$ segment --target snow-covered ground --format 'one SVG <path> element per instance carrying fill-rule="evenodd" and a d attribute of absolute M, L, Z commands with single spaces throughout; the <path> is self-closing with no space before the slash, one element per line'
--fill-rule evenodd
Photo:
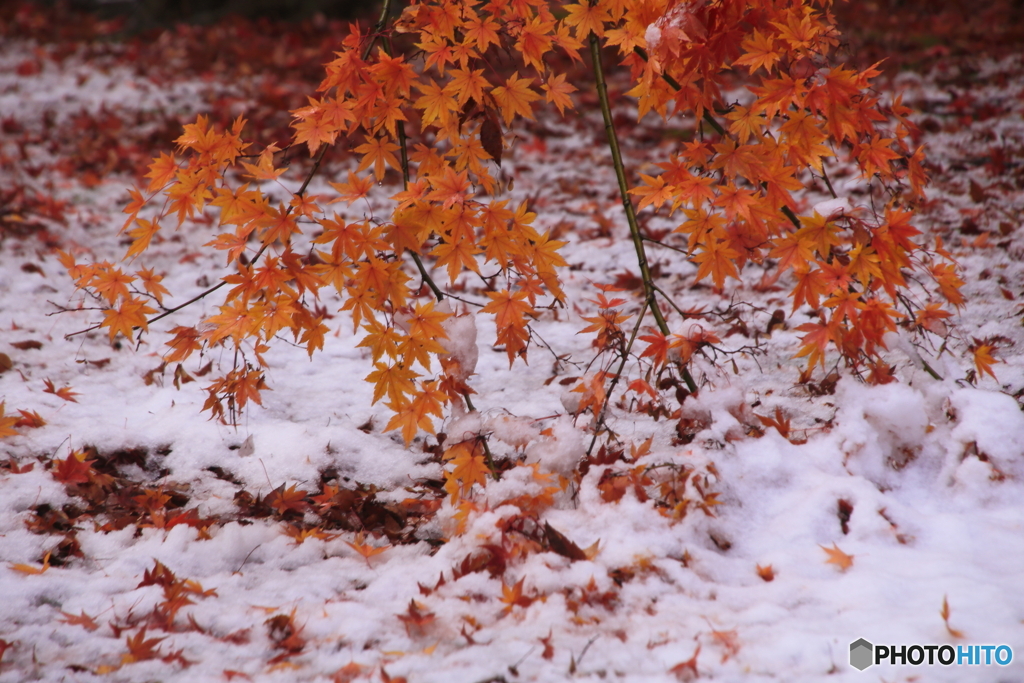
<path fill-rule="evenodd" d="M 1024 361 L 1021 307 L 1024 290 L 1024 60 L 949 60 L 927 75 L 903 74 L 897 82 L 923 131 L 934 181 L 920 227 L 946 241 L 964 269 L 968 304 L 946 349 L 892 344 L 899 382 L 872 387 L 844 374 L 837 383 L 799 384 L 797 314 L 765 336 L 773 310 L 785 308 L 787 287 L 756 287 L 762 273 L 749 265 L 744 284 L 724 292 L 688 287 L 696 268 L 664 253 L 651 254 L 682 305 L 736 313 L 747 332 L 724 333 L 737 321 L 721 322 L 722 349 L 759 348 L 695 365 L 702 391 L 684 402 L 685 436 L 673 421 L 612 409 L 611 426 L 636 460 L 596 465 L 563 490 L 590 442 L 585 417 L 574 426 L 563 402 L 594 353 L 577 311 L 554 311 L 537 321 L 528 364 L 509 366 L 488 325 L 480 326 L 474 400 L 498 450 L 539 466 L 514 468 L 478 496 L 478 510 L 459 520 L 439 489 L 442 470 L 431 438 L 404 448 L 364 379 L 371 366 L 343 313 L 328 321 L 334 332 L 316 356 L 282 342 L 268 354 L 270 392 L 234 428 L 206 419 L 202 369 L 217 353 L 186 365 L 195 382 L 176 382 L 173 366 L 161 369 L 162 332 L 180 323 L 173 317 L 156 324 L 138 348 L 111 344 L 105 331 L 64 338 L 97 322 L 99 311 L 60 312 L 80 302 L 52 246 L 111 261 L 124 252 L 117 234 L 132 177 L 116 173 L 85 183 L 55 174 L 44 134 L 19 147 L 46 120 L 58 131 L 81 110 L 128 114 L 172 107 L 186 120 L 220 84 L 212 76 L 155 85 L 136 70 L 70 57 L 52 61 L 33 43 L 10 40 L 0 45 L 0 189 L 23 186 L 63 203 L 63 222 L 1 206 L 5 227 L 0 258 L 0 350 L 11 362 L 0 378 L 6 417 L 35 413 L 46 423 L 0 440 L 0 681 L 300 681 L 400 680 L 454 683 L 534 681 L 1024 681 Z M 507 156 L 517 198 L 533 198 L 543 226 L 563 231 L 566 292 L 577 305 L 635 265 L 599 125 L 542 117 Z M 211 227 L 193 224 L 152 249 L 147 261 L 182 302 L 222 275 L 222 256 L 200 254 Z M 862 673 L 849 665 L 850 645 L 861 637 L 879 646 L 950 645 L 974 656 L 973 646 L 1009 646 L 1009 665 L 875 665 Z M 684 471 L 716 493 L 719 504 L 675 520 L 657 505 Z M 996 376 L 969 380 L 964 351 L 972 338 L 990 339 L 997 349 Z M 641 126 L 626 161 L 637 171 L 659 151 L 658 126 Z M 73 452 L 86 452 L 108 487 L 59 469 Z M 510 500 L 544 493 L 554 497 L 535 527 Z M 178 315 L 195 321 L 214 304 L 202 302 Z M 184 523 L 168 523 L 149 508 L 175 515 L 196 509 Z M 33 229 L 13 235 L 13 225 L 47 226 L 50 238 Z M 920 370 L 919 353 L 943 380 Z M 442 431 L 466 430 L 468 423 L 446 422 Z"/>

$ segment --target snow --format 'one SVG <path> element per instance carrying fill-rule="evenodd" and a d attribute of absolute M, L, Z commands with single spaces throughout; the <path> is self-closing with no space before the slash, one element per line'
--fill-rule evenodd
<path fill-rule="evenodd" d="M 694 366 L 706 384 L 682 406 L 698 426 L 689 443 L 674 443 L 676 423 L 611 409 L 612 427 L 627 445 L 652 439 L 650 451 L 633 462 L 597 465 L 557 496 L 540 518 L 581 548 L 597 552 L 583 561 L 540 550 L 509 562 L 496 576 L 484 569 L 455 578 L 453 568 L 501 539 L 521 510 L 506 502 L 519 495 L 540 496 L 546 485 L 534 474 L 571 478 L 590 444 L 589 422 L 566 414 L 581 395 L 563 377 L 586 377 L 592 352 L 577 314 L 551 311 L 534 324 L 544 343 L 510 369 L 488 319 L 462 314 L 447 320 L 445 347 L 470 379 L 478 412 L 452 416 L 438 427 L 456 440 L 489 433 L 493 447 L 537 467 L 515 467 L 478 496 L 460 534 L 458 511 L 447 501 L 408 545 L 368 536 L 364 542 L 387 550 L 365 559 L 353 532 L 295 542 L 281 520 L 238 516 L 237 491 L 266 496 L 283 484 L 314 493 L 330 467 L 342 482 L 377 486 L 379 501 L 401 501 L 442 472 L 420 440 L 407 449 L 393 433 L 381 433 L 389 414 L 372 400 L 369 357 L 340 314 L 321 354 L 281 344 L 268 353 L 270 393 L 233 428 L 205 419 L 203 379 L 175 388 L 170 367 L 149 385 L 142 378 L 160 364 L 162 325 L 137 349 L 111 345 L 105 333 L 62 339 L 96 321 L 92 311 L 48 315 L 77 297 L 52 253 L 32 242 L 5 239 L 0 256 L 0 349 L 15 365 L 0 376 L 0 395 L 9 416 L 19 409 L 39 411 L 48 425 L 0 441 L 3 458 L 28 470 L 0 469 L 0 640 L 10 645 L 0 658 L 0 681 L 76 681 L 225 680 L 227 670 L 255 681 L 326 681 L 354 661 L 364 680 L 404 677 L 419 682 L 610 680 L 654 683 L 687 680 L 677 667 L 694 657 L 700 678 L 725 681 L 1024 681 L 1024 416 L 1014 393 L 1024 385 L 1018 303 L 998 294 L 999 277 L 1020 297 L 1021 253 L 1019 210 L 1004 249 L 970 249 L 952 240 L 967 272 L 969 306 L 958 320 L 963 338 L 1003 335 L 996 380 L 984 377 L 971 387 L 963 359 L 894 335 L 890 348 L 900 382 L 871 387 L 844 373 L 832 394 L 814 395 L 797 382 L 793 331 L 776 330 L 762 352 Z M 36 575 L 17 570 L 18 563 L 37 567 L 62 537 L 29 530 L 40 507 L 83 506 L 48 470 L 45 463 L 91 445 L 104 454 L 127 448 L 145 449 L 145 461 L 120 470 L 148 487 L 182 488 L 203 517 L 222 517 L 203 538 L 191 527 L 101 529 L 102 519 L 77 525 L 81 556 Z M 553 224 L 563 218 L 583 232 L 608 217 L 607 235 L 569 240 L 565 287 L 577 302 L 632 264 L 609 173 L 591 168 L 608 152 L 568 132 L 516 173 L 518 200 L 544 186 Z M 3 76 L 0 108 L 28 121 L 45 109 L 166 107 L 161 89 L 134 88 L 120 71 L 73 77 L 88 66 L 71 60 L 29 77 Z M 600 484 L 606 473 L 669 465 L 698 472 L 720 497 L 712 516 L 694 508 L 675 522 L 630 489 L 614 503 L 603 499 Z M 1007 644 L 1015 657 L 1006 667 L 878 666 L 863 674 L 847 665 L 849 644 L 861 636 L 877 644 Z M 137 626 L 119 630 L 164 600 L 160 585 L 138 585 L 155 562 L 217 594 L 192 598 L 169 631 L 150 630 L 164 655 L 180 650 L 189 667 L 156 659 L 118 665 Z M 53 191 L 76 200 L 63 236 L 101 258 L 116 259 L 126 178 L 113 178 L 92 189 L 70 183 Z M 182 267 L 179 259 L 209 239 L 202 226 L 190 226 L 157 248 L 151 262 L 183 300 L 223 268 L 219 256 Z M 951 204 L 951 215 L 936 207 L 926 227 L 940 235 L 947 217 L 967 208 L 964 179 L 940 174 L 934 196 Z M 750 300 L 749 325 L 763 329 L 783 295 L 753 288 L 761 274 L 751 269 L 738 299 Z M 306 645 L 276 664 L 270 618 L 292 614 Z M 969 154 L 967 136 L 941 130 L 926 141 L 938 168 Z M 759 417 L 777 415 L 791 418 L 790 440 L 769 426 L 759 439 L 746 433 Z M 681 305 L 728 305 L 728 298 L 700 289 L 683 293 Z M 0 64 L 17 64 L 33 45 L 12 41 L 2 46 Z M 921 79 L 907 101 L 921 108 L 940 92 Z M 43 392 L 44 378 L 79 392 L 77 404 Z M 521 580 L 530 604 L 505 605 L 502 592 Z M 411 600 L 434 618 L 421 628 L 406 626 Z M 850 206 L 819 197 L 807 204 L 824 216 Z M 1000 123 L 1018 136 L 1022 130 L 1019 100 Z M 846 570 L 825 562 L 833 545 L 854 559 Z M 66 621 L 82 612 L 97 620 L 95 631 Z M 692 280 L 692 268 L 665 264 L 679 282 Z M 210 84 L 182 80 L 173 92 L 193 93 Z M 984 64 L 985 73 L 1001 73 L 1019 63 Z M 11 346 L 29 338 L 43 343 L 38 350 Z M 37 93 L 20 108 L 7 105 L 26 92 Z M 1004 206 L 1020 208 L 1024 195 L 1018 189 Z M 653 50 L 661 33 L 652 24 L 646 40 Z M 576 194 L 564 204 L 560 176 Z M 951 634 L 940 613 L 945 600 L 950 608 Z M 773 580 L 759 578 L 757 566 L 773 568 Z M 39 264 L 43 276 L 21 269 L 26 262 Z M 922 355 L 943 379 L 924 373 Z M 239 483 L 216 477 L 217 467 Z"/>

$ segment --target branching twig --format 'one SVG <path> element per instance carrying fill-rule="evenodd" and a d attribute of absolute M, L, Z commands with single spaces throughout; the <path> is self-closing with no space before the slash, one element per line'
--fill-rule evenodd
<path fill-rule="evenodd" d="M 618 369 L 613 377 L 596 423 L 593 437 L 586 454 L 590 455 L 596 443 L 597 438 L 605 421 L 608 405 L 611 401 L 614 390 L 623 372 L 634 342 L 641 326 L 644 317 L 648 308 L 652 308 L 653 292 L 649 298 L 645 301 L 640 311 L 629 340 L 622 352 L 621 361 Z"/>

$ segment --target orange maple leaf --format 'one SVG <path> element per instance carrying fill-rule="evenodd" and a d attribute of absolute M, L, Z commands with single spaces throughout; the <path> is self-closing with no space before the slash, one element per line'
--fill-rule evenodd
<path fill-rule="evenodd" d="M 825 362 L 825 352 L 829 341 L 834 341 L 834 332 L 831 326 L 818 323 L 806 323 L 795 328 L 806 333 L 801 339 L 803 345 L 795 357 L 808 357 L 808 368 L 812 370 L 819 362 L 824 368 Z"/>
<path fill-rule="evenodd" d="M 568 93 L 577 91 L 577 88 L 571 84 L 565 82 L 566 74 L 552 74 L 548 78 L 542 88 L 546 93 L 546 100 L 550 103 L 554 104 L 558 109 L 560 114 L 564 114 L 564 109 L 573 109 L 573 103 Z"/>
<path fill-rule="evenodd" d="M 0 401 L 0 439 L 9 436 L 14 436 L 19 433 L 11 427 L 18 425 L 17 424 L 19 420 L 17 417 L 5 417 L 5 403 Z M 20 412 L 24 414 L 24 410 Z"/>
<path fill-rule="evenodd" d="M 379 180 L 383 179 L 386 164 L 398 170 L 402 168 L 394 152 L 400 149 L 399 145 L 391 142 L 387 135 L 375 136 L 366 135 L 364 144 L 357 146 L 354 151 L 363 155 L 361 162 L 357 168 L 357 172 L 372 166 L 375 177 Z"/>
<path fill-rule="evenodd" d="M 990 344 L 984 344 L 975 339 L 975 345 L 971 347 L 974 362 L 980 377 L 987 373 L 994 379 L 998 380 L 992 369 L 992 365 L 999 362 L 992 355 L 992 351 L 994 350 L 994 346 Z"/>
<path fill-rule="evenodd" d="M 481 453 L 480 442 L 476 438 L 456 444 L 443 453 L 443 459 L 450 462 L 454 467 L 451 473 L 446 476 L 445 490 L 450 493 L 453 504 L 460 497 L 464 498 L 468 496 L 474 484 L 478 484 L 482 487 L 486 485 L 486 480 L 491 471 L 484 457 Z"/>
<path fill-rule="evenodd" d="M 517 113 L 525 118 L 533 119 L 531 102 L 541 99 L 540 95 L 530 89 L 533 78 L 521 79 L 517 73 L 513 73 L 503 86 L 497 86 L 492 89 L 491 94 L 500 106 L 506 125 L 510 125 Z"/>
<path fill-rule="evenodd" d="M 144 300 L 131 297 L 123 301 L 117 309 L 108 309 L 104 311 L 104 320 L 100 326 L 109 328 L 109 338 L 112 342 L 119 332 L 131 342 L 135 327 L 144 330 L 148 330 L 148 321 L 146 316 L 157 311 L 147 305 Z"/>
<path fill-rule="evenodd" d="M 499 292 L 487 292 L 488 297 L 491 298 L 491 302 L 484 306 L 481 311 L 495 314 L 495 323 L 498 328 L 515 327 L 525 327 L 526 323 L 524 316 L 533 309 L 525 300 L 527 296 L 525 292 L 519 291 L 513 293 L 506 289 Z"/>
<path fill-rule="evenodd" d="M 825 551 L 829 558 L 825 563 L 836 565 L 843 573 L 853 565 L 854 556 L 845 553 L 839 549 L 834 542 L 832 549 L 818 545 Z"/>
<path fill-rule="evenodd" d="M 50 559 L 51 553 L 47 552 L 44 557 L 43 562 L 41 567 L 19 563 L 8 565 L 11 569 L 27 575 L 36 575 L 44 573 L 50 568 Z"/>
<path fill-rule="evenodd" d="M 14 424 L 15 427 L 39 428 L 48 424 L 36 411 L 18 410 L 18 411 L 21 416 Z M 2 431 L 4 427 L 3 408 L 3 404 L 0 402 L 0 436 L 4 435 Z"/>
<path fill-rule="evenodd" d="M 447 397 L 444 392 L 438 389 L 436 380 L 428 383 L 420 383 L 420 390 L 408 404 L 402 407 L 391 419 L 383 431 L 400 429 L 407 447 L 411 442 L 419 428 L 431 434 L 435 434 L 435 430 L 430 416 L 443 417 L 442 405 L 447 402 Z"/>
<path fill-rule="evenodd" d="M 515 606 L 526 607 L 530 606 L 533 602 L 535 598 L 523 595 L 523 585 L 526 577 L 524 577 L 510 587 L 502 582 L 502 595 L 501 602 L 507 605 L 502 609 L 502 614 L 509 614 Z"/>
<path fill-rule="evenodd" d="M 99 624 L 90 616 L 86 614 L 83 609 L 79 615 L 74 615 L 61 611 L 61 613 L 65 618 L 59 621 L 71 625 L 79 625 L 91 632 L 99 629 Z"/>
<path fill-rule="evenodd" d="M 575 27 L 575 38 L 584 40 L 592 31 L 599 37 L 603 36 L 603 25 L 605 21 L 611 21 L 611 14 L 604 2 L 585 2 L 565 5 L 562 9 L 567 12 L 564 22 L 568 25 Z"/>
<path fill-rule="evenodd" d="M 53 394 L 66 401 L 78 403 L 74 396 L 80 395 L 77 392 L 72 392 L 70 386 L 65 386 L 59 389 L 56 389 L 54 383 L 48 379 L 44 379 L 44 393 L 48 393 Z"/>
<path fill-rule="evenodd" d="M 712 239 L 701 245 L 702 251 L 692 257 L 693 261 L 699 264 L 696 278 L 697 282 L 710 274 L 714 280 L 716 288 L 721 289 L 727 276 L 739 279 L 739 275 L 734 261 L 741 255 L 723 240 Z"/>
<path fill-rule="evenodd" d="M 346 544 L 352 548 L 364 558 L 368 566 L 370 566 L 370 558 L 382 553 L 390 548 L 390 545 L 378 546 L 371 545 L 365 542 L 364 533 L 360 532 L 356 536 L 353 542 L 346 542 Z"/>

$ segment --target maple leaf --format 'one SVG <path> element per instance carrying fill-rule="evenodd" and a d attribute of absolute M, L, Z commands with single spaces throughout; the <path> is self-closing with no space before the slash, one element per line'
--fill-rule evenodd
<path fill-rule="evenodd" d="M 805 302 L 813 308 L 817 308 L 819 303 L 819 296 L 827 291 L 824 271 L 820 269 L 811 269 L 805 265 L 794 268 L 794 274 L 797 280 L 797 285 L 790 294 L 793 299 L 793 313 Z"/>
<path fill-rule="evenodd" d="M 640 177 L 645 186 L 636 187 L 629 190 L 630 194 L 634 194 L 642 197 L 636 211 L 641 211 L 647 206 L 652 205 L 656 212 L 664 202 L 676 203 L 677 188 L 666 184 L 664 175 L 653 177 L 640 173 Z"/>
<path fill-rule="evenodd" d="M 121 656 L 121 663 L 126 664 L 158 658 L 162 656 L 157 645 L 167 637 L 145 639 L 146 628 L 142 628 L 135 636 L 127 636 L 126 642 L 129 652 Z"/>
<path fill-rule="evenodd" d="M 825 352 L 829 341 L 834 341 L 834 332 L 831 326 L 818 323 L 805 323 L 795 329 L 808 333 L 800 339 L 803 345 L 795 357 L 808 356 L 808 367 L 811 371 L 819 362 L 824 368 L 825 362 Z"/>
<path fill-rule="evenodd" d="M 99 270 L 89 284 L 95 292 L 104 298 L 110 305 L 120 298 L 129 298 L 130 294 L 127 286 L 136 280 L 133 276 L 126 274 L 118 268 L 107 267 Z"/>
<path fill-rule="evenodd" d="M 773 565 L 762 566 L 759 564 L 756 565 L 756 570 L 759 577 L 766 582 L 771 582 L 775 577 L 776 573 L 772 566 Z"/>
<path fill-rule="evenodd" d="M 178 362 L 187 358 L 194 351 L 203 348 L 199 342 L 200 334 L 198 330 L 193 327 L 177 326 L 170 331 L 175 336 L 165 344 L 171 347 L 172 351 L 168 353 L 164 360 L 168 363 Z"/>
<path fill-rule="evenodd" d="M 143 176 L 151 179 L 147 192 L 155 192 L 165 187 L 175 176 L 179 169 L 178 163 L 171 154 L 161 153 L 149 166 L 149 172 Z"/>
<path fill-rule="evenodd" d="M 519 114 L 528 119 L 533 119 L 532 113 L 531 102 L 541 99 L 540 95 L 530 89 L 533 79 L 521 79 L 517 73 L 513 73 L 506 82 L 504 86 L 496 86 L 491 90 L 491 94 L 499 105 L 506 125 L 510 125 L 515 116 Z"/>
<path fill-rule="evenodd" d="M 747 65 L 751 74 L 762 66 L 769 74 L 782 57 L 777 50 L 772 36 L 755 29 L 753 33 L 743 39 L 741 46 L 745 54 L 734 61 L 734 64 Z"/>
<path fill-rule="evenodd" d="M 15 564 L 9 564 L 9 566 L 12 570 L 29 575 L 36 575 L 44 573 L 50 568 L 50 561 L 51 553 L 47 552 L 44 557 L 41 567 L 19 563 Z"/>
<path fill-rule="evenodd" d="M 697 666 L 697 659 L 701 649 L 701 644 L 698 643 L 693 656 L 688 660 L 679 663 L 668 670 L 673 674 L 681 681 L 690 681 L 699 677 Z"/>
<path fill-rule="evenodd" d="M 19 420 L 15 417 L 5 417 L 5 402 L 0 402 L 0 439 L 9 436 L 15 436 L 19 433 L 11 427 L 16 426 Z M 21 411 L 24 415 L 24 411 Z"/>
<path fill-rule="evenodd" d="M 163 295 L 171 293 L 160 283 L 163 279 L 163 276 L 155 274 L 152 269 L 140 269 L 135 273 L 141 281 L 146 291 L 157 300 L 158 304 L 162 304 Z"/>
<path fill-rule="evenodd" d="M 553 41 L 551 29 L 555 26 L 554 21 L 539 14 L 520 28 L 516 43 L 516 48 L 520 53 L 523 63 L 536 69 L 539 74 L 546 71 L 545 65 L 543 61 L 543 55 L 550 50 Z"/>
<path fill-rule="evenodd" d="M 451 473 L 446 476 L 445 489 L 450 493 L 453 504 L 460 497 L 465 498 L 472 489 L 473 484 L 486 485 L 486 478 L 491 472 L 484 457 L 480 452 L 479 441 L 474 439 L 456 444 L 443 453 L 443 459 L 450 462 L 454 467 Z"/>
<path fill-rule="evenodd" d="M 534 599 L 528 596 L 523 596 L 523 585 L 526 577 L 524 577 L 510 587 L 502 581 L 502 595 L 501 602 L 507 606 L 502 609 L 502 614 L 509 614 L 515 606 L 528 607 L 533 603 Z"/>
<path fill-rule="evenodd" d="M 124 258 L 129 259 L 141 253 L 147 249 L 152 239 L 160 229 L 159 224 L 155 221 L 150 221 L 145 219 L 137 218 L 135 222 L 139 226 L 126 232 L 133 240 Z"/>
<path fill-rule="evenodd" d="M 722 631 L 716 630 L 710 623 L 712 638 L 722 647 L 723 651 L 721 663 L 724 663 L 737 654 L 740 648 L 737 630 Z"/>
<path fill-rule="evenodd" d="M 378 362 L 374 364 L 376 370 L 366 377 L 366 381 L 374 383 L 374 395 L 371 403 L 375 403 L 387 394 L 389 403 L 394 409 L 405 405 L 408 401 L 406 396 L 415 393 L 415 386 L 412 381 L 420 374 L 406 368 L 401 364 L 388 365 Z"/>
<path fill-rule="evenodd" d="M 288 514 L 303 514 L 308 508 L 308 504 L 306 501 L 307 492 L 299 489 L 295 483 L 287 488 L 282 484 L 267 496 L 265 501 L 268 506 L 275 509 L 280 516 L 284 516 Z"/>
<path fill-rule="evenodd" d="M 716 288 L 721 289 L 726 277 L 740 278 L 734 261 L 740 256 L 726 241 L 713 239 L 706 243 L 701 245 L 702 251 L 691 258 L 699 265 L 696 277 L 697 282 L 710 274 L 714 280 Z"/>
<path fill-rule="evenodd" d="M 861 164 L 865 176 L 870 177 L 877 173 L 886 176 L 890 176 L 889 162 L 901 158 L 899 154 L 893 151 L 890 146 L 896 141 L 891 138 L 882 138 L 876 133 L 869 143 L 859 147 L 858 160 Z"/>
<path fill-rule="evenodd" d="M 440 86 L 432 78 L 427 86 L 420 84 L 415 85 L 423 95 L 413 104 L 415 108 L 423 110 L 422 121 L 423 126 L 435 124 L 443 127 L 447 124 L 451 113 L 457 105 L 455 100 L 445 87 Z"/>
<path fill-rule="evenodd" d="M 573 103 L 568 94 L 577 91 L 577 88 L 571 84 L 565 82 L 566 74 L 556 74 L 552 72 L 548 77 L 545 83 L 542 87 L 546 94 L 546 100 L 556 106 L 560 114 L 564 114 L 564 109 L 573 109 Z"/>
<path fill-rule="evenodd" d="M 78 616 L 61 611 L 61 613 L 64 617 L 60 622 L 72 625 L 79 625 L 91 632 L 99 629 L 99 624 L 90 616 L 83 611 Z"/>
<path fill-rule="evenodd" d="M 479 15 L 475 13 L 471 13 L 468 19 L 463 25 L 464 41 L 468 43 L 472 42 L 480 53 L 485 53 L 490 45 L 500 45 L 500 40 L 498 32 L 502 27 L 492 17 Z"/>
<path fill-rule="evenodd" d="M 567 16 L 563 20 L 567 25 L 575 27 L 575 38 L 583 39 L 589 36 L 592 31 L 599 37 L 603 37 L 603 25 L 605 21 L 611 21 L 611 15 L 604 2 L 585 2 L 564 5 L 563 10 L 567 12 Z"/>
<path fill-rule="evenodd" d="M 834 542 L 831 549 L 819 545 L 825 552 L 829 558 L 825 563 L 836 565 L 843 573 L 853 565 L 854 556 L 845 553 L 839 549 Z"/>
<path fill-rule="evenodd" d="M 292 124 L 295 133 L 294 144 L 306 143 L 312 158 L 321 144 L 333 145 L 339 133 L 338 125 L 328 120 L 323 115 L 323 110 L 318 107 L 311 107 L 293 111 L 292 113 L 298 120 Z M 300 116 L 298 112 L 309 115 Z"/>
<path fill-rule="evenodd" d="M 364 533 L 360 532 L 356 536 L 353 542 L 347 542 L 345 543 L 362 556 L 369 567 L 370 565 L 369 559 L 390 549 L 391 545 L 377 546 L 371 545 L 365 542 Z"/>
<path fill-rule="evenodd" d="M 442 405 L 447 402 L 447 397 L 444 392 L 438 389 L 436 380 L 428 383 L 420 383 L 420 390 L 408 404 L 400 409 L 391 419 L 383 431 L 400 429 L 404 440 L 407 446 L 411 443 L 417 431 L 421 429 L 431 434 L 436 433 L 430 416 L 443 417 Z"/>
<path fill-rule="evenodd" d="M 67 386 L 57 389 L 52 381 L 48 379 L 44 379 L 44 393 L 48 393 L 53 394 L 66 401 L 78 403 L 74 396 L 80 395 L 79 393 L 71 391 L 71 387 Z"/>
<path fill-rule="evenodd" d="M 437 258 L 437 266 L 446 266 L 449 277 L 449 281 L 454 284 L 458 276 L 466 269 L 479 273 L 479 267 L 474 256 L 482 252 L 472 239 L 467 238 L 451 242 L 441 242 L 430 253 Z"/>
<path fill-rule="evenodd" d="M 776 407 L 774 418 L 754 414 L 764 427 L 774 427 L 783 438 L 789 439 L 790 429 L 790 419 L 784 415 L 781 407 Z"/>
<path fill-rule="evenodd" d="M 135 298 L 126 298 L 117 309 L 104 310 L 104 320 L 100 327 L 108 327 L 109 336 L 112 342 L 119 332 L 125 336 L 128 340 L 132 340 L 134 328 L 139 328 L 144 331 L 148 330 L 148 321 L 146 316 L 157 311 L 147 305 L 144 300 Z"/>
<path fill-rule="evenodd" d="M 453 96 L 460 107 L 464 105 L 471 99 L 478 103 L 484 101 L 484 88 L 491 85 L 483 75 L 484 69 L 473 70 L 456 68 L 451 71 L 452 79 L 442 90 L 449 95 Z"/>
<path fill-rule="evenodd" d="M 344 201 L 350 204 L 361 198 L 366 197 L 373 186 L 373 182 L 370 176 L 358 176 L 353 171 L 348 171 L 348 181 L 343 183 L 328 182 L 338 192 L 339 197 L 331 202 Z"/>
<path fill-rule="evenodd" d="M 48 423 L 35 411 L 28 411 L 19 409 L 18 411 L 21 416 L 13 425 L 16 427 L 40 428 Z M 4 407 L 3 403 L 0 403 L 0 437 L 7 435 L 3 431 L 5 427 L 10 425 L 5 421 L 12 418 L 3 418 Z"/>
<path fill-rule="evenodd" d="M 426 200 L 441 201 L 443 209 L 448 209 L 454 206 L 458 206 L 458 214 L 452 218 L 463 218 L 467 216 L 463 206 L 472 195 L 470 183 L 467 170 L 457 172 L 447 165 L 443 173 L 430 177 L 430 183 L 433 189 L 426 195 Z"/>
<path fill-rule="evenodd" d="M 498 328 L 515 327 L 526 327 L 524 316 L 533 309 L 525 300 L 527 296 L 525 292 L 519 291 L 513 293 L 506 289 L 499 292 L 486 292 L 491 301 L 480 310 L 495 314 L 495 323 Z"/>
<path fill-rule="evenodd" d="M 391 142 L 387 136 L 378 137 L 367 135 L 364 144 L 357 146 L 354 151 L 364 155 L 357 168 L 357 172 L 372 166 L 375 177 L 379 180 L 383 179 L 386 164 L 400 171 L 402 166 L 393 152 L 400 149 L 399 145 Z"/>
<path fill-rule="evenodd" d="M 973 359 L 979 375 L 980 376 L 987 374 L 998 381 L 998 379 L 992 369 L 992 365 L 998 362 L 991 354 L 994 349 L 993 345 L 982 343 L 975 339 L 975 345 L 970 348 L 973 355 Z"/>
<path fill-rule="evenodd" d="M 406 629 L 407 633 L 410 637 L 424 635 L 428 627 L 437 619 L 433 613 L 426 611 L 426 606 L 411 599 L 408 609 L 405 613 L 397 615 L 398 619 L 403 623 Z"/>

